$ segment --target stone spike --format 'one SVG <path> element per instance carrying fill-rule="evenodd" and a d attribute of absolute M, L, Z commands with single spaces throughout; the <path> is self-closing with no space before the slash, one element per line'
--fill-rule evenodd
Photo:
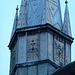
<path fill-rule="evenodd" d="M 63 28 L 63 32 L 70 36 L 72 36 L 71 31 L 70 20 L 69 16 L 68 5 L 67 4 L 68 2 L 66 0 L 65 4 L 66 3 L 65 11 L 64 18 L 64 23 Z"/>
<path fill-rule="evenodd" d="M 13 36 L 18 24 L 18 7 L 17 5 L 16 12 L 14 22 L 12 32 L 11 37 L 12 39 L 12 35 Z"/>

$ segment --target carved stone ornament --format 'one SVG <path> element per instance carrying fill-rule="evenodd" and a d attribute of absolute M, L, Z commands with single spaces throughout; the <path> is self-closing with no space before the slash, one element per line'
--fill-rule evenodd
<path fill-rule="evenodd" d="M 38 34 L 33 33 L 29 35 L 28 34 L 27 45 L 27 57 L 28 61 L 33 60 L 37 60 L 38 58 Z"/>
<path fill-rule="evenodd" d="M 54 60 L 57 64 L 62 66 L 63 64 L 64 66 L 64 41 L 61 37 L 55 36 L 54 41 Z"/>

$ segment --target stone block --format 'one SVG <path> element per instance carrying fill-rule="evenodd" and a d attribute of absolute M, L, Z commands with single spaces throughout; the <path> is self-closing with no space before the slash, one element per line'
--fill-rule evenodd
<path fill-rule="evenodd" d="M 39 64 L 38 67 L 38 75 L 47 75 L 47 63 L 43 64 Z"/>
<path fill-rule="evenodd" d="M 18 40 L 19 38 L 18 47 L 18 63 L 22 63 L 26 61 L 26 37 L 25 33 L 21 33 L 23 34 L 19 34 Z"/>
<path fill-rule="evenodd" d="M 23 67 L 25 68 L 18 68 L 17 73 L 17 75 L 27 75 L 27 67 Z"/>
<path fill-rule="evenodd" d="M 53 34 L 49 32 L 48 35 L 48 57 L 52 62 L 53 60 Z"/>
<path fill-rule="evenodd" d="M 66 57 L 65 61 L 65 65 L 69 64 L 71 61 L 71 46 L 69 42 L 67 40 L 66 44 L 66 48 L 65 55 L 66 53 L 65 57 Z"/>
<path fill-rule="evenodd" d="M 28 75 L 37 75 L 37 66 L 36 65 L 34 66 L 29 66 L 28 69 Z"/>
<path fill-rule="evenodd" d="M 46 59 L 48 55 L 48 54 L 47 51 L 48 53 L 47 49 L 48 45 L 47 47 L 48 43 L 47 40 L 47 32 L 41 30 L 40 37 L 40 59 Z"/>

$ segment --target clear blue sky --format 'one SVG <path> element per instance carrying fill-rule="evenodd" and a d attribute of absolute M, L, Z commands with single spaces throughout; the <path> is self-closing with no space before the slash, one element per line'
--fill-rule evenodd
<path fill-rule="evenodd" d="M 20 7 L 21 0 L 1 0 L 0 3 L 0 75 L 9 75 L 9 71 L 10 61 L 10 52 L 7 46 L 8 46 L 10 39 L 12 28 L 15 15 L 15 9 L 18 4 Z M 72 33 L 73 38 L 75 38 L 75 0 L 68 0 L 69 4 L 68 2 L 69 13 L 70 11 L 69 15 L 70 14 L 71 25 Z M 72 61 L 74 61 L 75 59 L 75 49 L 74 51 L 75 47 L 75 41 L 72 45 L 72 52 L 71 50 L 72 56 Z M 63 14 L 64 15 L 65 6 L 65 2 L 64 4 L 65 0 L 60 0 L 61 2 L 62 17 L 64 18 Z"/>

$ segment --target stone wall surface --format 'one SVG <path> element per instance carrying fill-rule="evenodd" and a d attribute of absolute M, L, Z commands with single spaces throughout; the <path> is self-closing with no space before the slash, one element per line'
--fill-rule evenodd
<path fill-rule="evenodd" d="M 10 72 L 12 73 L 15 67 L 15 65 L 20 64 L 27 62 L 34 62 L 35 64 L 35 61 L 43 60 L 48 59 L 53 62 L 57 65 L 62 66 L 69 64 L 71 61 L 71 42 L 70 42 L 65 38 L 58 34 L 59 33 L 54 32 L 51 30 L 45 28 L 43 29 L 39 29 L 25 32 L 21 33 L 18 33 L 17 40 L 14 42 L 12 47 L 10 48 L 12 49 L 11 52 L 11 67 L 10 71 L 11 70 Z M 56 69 L 57 68 L 51 65 L 53 64 L 40 64 L 36 65 L 26 66 L 24 70 L 24 67 L 23 68 L 19 68 L 15 71 L 18 71 L 14 73 L 17 75 L 24 75 L 26 73 L 28 75 L 32 74 L 33 75 L 42 75 L 42 74 L 44 75 L 53 73 Z M 26 72 L 24 74 L 24 71 L 26 68 Z"/>
<path fill-rule="evenodd" d="M 70 42 L 66 41 L 66 50 L 65 55 L 66 53 L 65 58 L 66 56 L 65 61 L 65 65 L 69 64 L 71 61 L 71 56 L 70 58 L 71 54 L 71 47 Z"/>
<path fill-rule="evenodd" d="M 47 57 L 47 32 L 42 30 L 41 29 L 40 38 L 40 59 L 46 59 Z"/>
<path fill-rule="evenodd" d="M 43 63 L 41 64 L 33 65 L 19 68 L 16 70 L 15 75 L 47 75 L 47 74 L 51 75 L 57 68 L 56 68 L 52 65 L 48 63 Z"/>
<path fill-rule="evenodd" d="M 53 60 L 53 34 L 50 30 L 50 32 L 48 32 L 48 57 L 52 62 Z"/>
<path fill-rule="evenodd" d="M 26 38 L 25 33 L 21 33 L 23 34 L 19 34 L 18 41 L 19 41 L 18 44 L 18 63 L 22 63 L 26 61 L 26 50 L 25 52 L 26 48 Z"/>

